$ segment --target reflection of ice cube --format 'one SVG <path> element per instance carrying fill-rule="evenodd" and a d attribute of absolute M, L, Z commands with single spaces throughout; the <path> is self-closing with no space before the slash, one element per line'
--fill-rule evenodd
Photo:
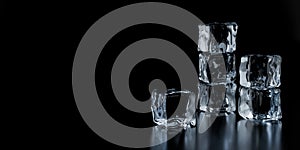
<path fill-rule="evenodd" d="M 280 79 L 281 73 L 281 57 L 278 55 L 246 55 L 248 56 L 243 56 L 241 59 L 241 63 L 239 68 L 240 78 L 240 83 L 242 86 L 254 88 L 260 90 L 266 89 L 269 88 L 279 87 L 281 83 Z"/>
<path fill-rule="evenodd" d="M 221 84 L 215 85 L 209 85 L 200 83 L 199 86 L 199 99 L 198 108 L 203 111 L 208 112 L 218 113 L 219 112 L 232 112 L 236 110 L 236 102 L 235 97 L 236 87 L 237 87 L 235 83 L 228 83 L 225 85 Z"/>
<path fill-rule="evenodd" d="M 151 147 L 151 150 L 167 150 L 168 133 L 167 130 L 168 129 L 162 128 L 160 126 L 156 126 L 152 128 L 151 143 L 151 145 L 153 145 L 157 143 L 161 143 L 162 144 Z"/>
<path fill-rule="evenodd" d="M 234 81 L 236 76 L 235 58 L 235 54 L 233 53 L 208 53 L 204 52 L 199 54 L 199 80 L 205 83 L 212 84 L 225 84 Z"/>
<path fill-rule="evenodd" d="M 281 111 L 280 93 L 280 89 L 274 89 L 262 90 L 258 90 L 242 87 L 240 89 L 240 96 L 238 104 L 238 111 L 241 116 L 246 119 L 257 120 L 266 120 L 264 121 L 272 120 L 276 120 L 281 119 L 282 116 Z"/>
<path fill-rule="evenodd" d="M 171 89 L 166 92 L 159 92 L 158 90 L 154 90 L 152 93 L 151 97 L 152 103 L 151 107 L 153 118 L 154 123 L 164 126 L 168 128 L 182 128 L 183 126 L 184 130 L 187 126 L 195 126 L 196 124 L 195 116 L 196 106 L 196 96 L 193 92 L 185 90 L 181 91 L 177 91 L 173 89 Z"/>
<path fill-rule="evenodd" d="M 272 123 L 266 122 L 268 123 L 260 123 L 247 120 L 239 120 L 237 124 L 237 149 L 248 150 L 260 149 L 261 150 L 282 150 L 283 146 L 282 139 L 282 125 L 281 121 L 276 122 Z"/>
<path fill-rule="evenodd" d="M 219 23 L 215 22 L 216 23 L 212 23 L 204 25 L 199 25 L 199 30 L 198 47 L 198 51 L 205 52 L 217 53 L 221 53 L 234 52 L 236 49 L 236 36 L 238 27 L 236 23 L 234 22 Z"/>
<path fill-rule="evenodd" d="M 199 123 L 197 127 L 198 131 L 197 137 L 198 141 L 197 140 L 198 145 L 197 149 L 204 150 L 212 150 L 210 149 L 217 150 L 232 150 L 236 149 L 236 115 L 233 113 L 229 113 L 224 115 L 220 115 L 209 113 L 205 113 L 201 112 L 198 117 Z"/>

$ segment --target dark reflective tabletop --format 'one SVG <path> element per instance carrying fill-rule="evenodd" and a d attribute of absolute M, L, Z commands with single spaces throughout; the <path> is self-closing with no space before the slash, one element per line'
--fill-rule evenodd
<path fill-rule="evenodd" d="M 199 113 L 197 116 L 199 121 L 197 122 L 197 126 L 193 128 L 189 128 L 180 132 L 168 141 L 156 146 L 149 148 L 153 150 L 170 149 L 183 149 L 192 150 L 196 149 L 207 150 L 233 150 L 237 149 L 248 150 L 255 150 L 259 149 L 266 150 L 277 150 L 284 149 L 283 143 L 282 132 L 282 126 L 283 126 L 281 121 L 267 122 L 263 123 L 255 122 L 242 119 L 235 114 L 231 114 L 221 115 L 214 119 L 214 116 L 211 114 Z M 157 127 L 153 129 L 153 130 L 150 142 L 156 140 L 160 140 L 165 141 L 167 138 L 167 136 L 172 136 L 172 131 Z"/>

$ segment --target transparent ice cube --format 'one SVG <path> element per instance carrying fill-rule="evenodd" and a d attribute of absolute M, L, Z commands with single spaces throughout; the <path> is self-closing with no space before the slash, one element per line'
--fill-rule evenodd
<path fill-rule="evenodd" d="M 268 88 L 272 88 L 279 87 L 281 83 L 280 79 L 281 73 L 281 64 L 282 58 L 278 55 L 264 55 L 256 54 L 254 55 L 248 55 L 241 57 L 241 61 L 239 69 L 240 77 L 240 84 L 245 87 L 248 87 L 260 90 L 264 90 Z"/>
<path fill-rule="evenodd" d="M 225 84 L 234 81 L 236 77 L 235 53 L 210 53 L 204 52 L 199 54 L 199 80 L 205 83 L 212 84 Z"/>
<path fill-rule="evenodd" d="M 240 87 L 240 97 L 238 103 L 238 111 L 240 115 L 241 116 L 246 119 L 255 120 L 266 121 L 273 120 L 277 120 L 282 118 L 281 108 L 280 89 L 274 88 L 269 89 L 265 90 L 258 90 L 244 87 Z"/>
<path fill-rule="evenodd" d="M 182 126 L 185 130 L 188 126 L 195 126 L 196 124 L 195 116 L 196 106 L 196 96 L 193 92 L 186 90 L 179 91 L 172 89 L 170 89 L 165 92 L 161 92 L 155 89 L 152 93 L 151 97 L 152 103 L 151 107 L 154 124 L 155 123 L 158 125 L 164 126 L 168 128 L 182 128 Z"/>
<path fill-rule="evenodd" d="M 235 22 L 227 22 L 223 23 L 213 22 L 215 23 L 211 23 L 197 26 L 199 27 L 198 49 L 198 51 L 205 52 L 219 53 L 234 52 L 236 49 L 236 38 L 238 26 Z"/>
<path fill-rule="evenodd" d="M 198 94 L 199 99 L 198 108 L 202 111 L 214 113 L 232 112 L 236 110 L 236 101 L 235 97 L 236 89 L 237 87 L 235 83 L 228 83 L 225 85 L 223 84 L 211 85 L 200 83 L 199 86 L 199 96 Z"/>

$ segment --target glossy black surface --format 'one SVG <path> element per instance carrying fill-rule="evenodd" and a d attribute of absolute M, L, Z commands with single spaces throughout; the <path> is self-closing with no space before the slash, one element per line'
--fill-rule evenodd
<path fill-rule="evenodd" d="M 161 149 L 166 150 L 170 149 L 201 150 L 241 150 L 239 149 L 248 150 L 255 150 L 259 149 L 266 150 L 280 150 L 285 148 L 282 136 L 282 131 L 283 125 L 281 121 L 265 122 L 266 123 L 259 122 L 255 122 L 238 118 L 234 113 L 225 115 L 218 116 L 209 127 L 212 115 L 212 114 L 199 113 L 199 118 L 202 118 L 195 128 L 189 128 L 181 132 L 169 141 L 149 149 L 153 150 L 157 150 Z M 172 135 L 172 132 L 169 133 L 163 129 L 158 129 L 153 131 L 152 138 L 156 138 L 156 140 L 161 140 L 165 138 Z M 200 132 L 200 126 L 206 126 L 207 130 Z"/>

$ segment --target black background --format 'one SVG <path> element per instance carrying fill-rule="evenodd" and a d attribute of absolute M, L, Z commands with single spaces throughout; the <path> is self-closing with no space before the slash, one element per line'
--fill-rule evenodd
<path fill-rule="evenodd" d="M 72 1 L 56 2 L 52 1 L 34 2 L 3 2 L 4 10 L 3 16 L 6 36 L 4 43 L 9 45 L 10 52 L 16 52 L 22 57 L 22 61 L 15 66 L 19 73 L 27 75 L 20 79 L 26 82 L 22 87 L 23 91 L 30 88 L 30 92 L 26 92 L 30 105 L 34 107 L 26 110 L 21 115 L 24 120 L 22 124 L 23 130 L 27 132 L 17 137 L 24 145 L 37 146 L 41 144 L 48 147 L 87 147 L 102 148 L 107 146 L 111 149 L 128 149 L 111 144 L 104 140 L 90 130 L 81 117 L 76 106 L 72 90 L 72 63 L 78 45 L 82 37 L 92 24 L 104 15 L 122 6 L 143 1 L 131 0 L 123 0 L 121 1 L 100 1 L 96 2 L 82 1 Z M 298 59 L 297 53 L 299 49 L 300 39 L 299 23 L 300 5 L 295 0 L 263 2 L 257 0 L 249 1 L 195 1 L 173 0 L 164 2 L 181 7 L 193 13 L 205 23 L 235 21 L 239 26 L 237 40 L 237 66 L 241 56 L 248 53 L 278 54 L 282 56 L 282 80 L 281 91 L 283 119 L 283 147 L 289 149 L 298 142 L 296 121 L 299 108 L 298 86 L 292 86 L 297 84 Z M 190 56 L 197 67 L 197 46 L 189 39 L 176 30 L 165 26 L 152 24 L 132 26 L 124 30 L 114 37 L 105 47 L 105 57 L 114 57 L 127 46 L 138 40 L 151 37 L 166 39 L 176 44 Z M 149 98 L 148 87 L 149 82 L 155 78 L 162 78 L 168 87 L 178 87 L 180 83 L 172 68 L 163 62 L 155 60 L 150 60 L 139 63 L 132 72 L 129 82 L 133 95 L 142 101 Z M 97 92 L 105 92 L 103 104 L 114 118 L 124 124 L 136 127 L 152 126 L 151 114 L 136 114 L 125 109 L 111 98 L 109 86 L 109 74 L 100 75 L 102 71 L 109 73 L 109 69 L 101 67 L 101 63 L 98 63 L 96 73 Z M 147 73 L 145 69 L 154 64 L 158 65 L 157 72 Z M 133 115 L 137 118 L 131 120 L 126 119 L 127 115 Z M 102 65 L 112 65 L 112 59 Z"/>

